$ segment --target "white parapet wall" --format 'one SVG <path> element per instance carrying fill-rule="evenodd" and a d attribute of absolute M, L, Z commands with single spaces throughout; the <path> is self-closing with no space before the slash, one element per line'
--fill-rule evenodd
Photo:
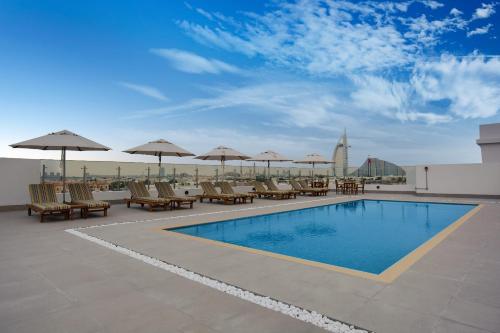
<path fill-rule="evenodd" d="M 427 178 L 427 186 L 426 179 L 425 165 L 416 166 L 414 183 L 390 185 L 382 184 L 372 184 L 366 185 L 366 190 L 372 192 L 398 192 L 415 193 L 423 195 L 488 196 L 500 197 L 500 163 L 485 163 L 483 164 L 462 164 L 428 165 Z M 40 176 L 41 160 L 34 159 L 0 158 L 0 209 L 4 207 L 21 206 L 29 202 L 28 183 L 40 183 Z M 99 200 L 106 200 L 118 202 L 130 195 L 127 191 L 108 191 L 104 192 L 94 192 L 94 197 Z M 196 195 L 201 194 L 201 188 L 175 189 L 177 195 L 184 195 L 187 190 L 189 195 Z M 251 191 L 252 186 L 242 186 L 235 189 L 240 192 Z M 151 186 L 151 195 L 156 196 L 155 187 Z M 280 187 L 287 188 L 287 184 L 279 184 Z M 335 183 L 331 183 L 332 188 Z"/>
<path fill-rule="evenodd" d="M 483 164 L 463 164 L 429 165 L 428 166 L 422 165 L 416 167 L 416 194 L 458 195 L 489 196 L 500 196 L 500 163 L 485 163 Z M 427 184 L 426 181 L 426 174 L 425 167 L 427 167 Z"/>
<path fill-rule="evenodd" d="M 40 160 L 36 159 L 3 158 L 0 158 L 0 206 L 13 206 L 27 204 L 30 200 L 27 185 L 40 182 Z"/>

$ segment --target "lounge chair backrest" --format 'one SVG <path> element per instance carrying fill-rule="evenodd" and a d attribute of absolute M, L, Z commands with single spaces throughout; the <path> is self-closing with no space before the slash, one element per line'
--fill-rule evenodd
<path fill-rule="evenodd" d="M 257 192 L 266 192 L 268 191 L 264 186 L 262 182 L 256 181 L 255 181 L 254 185 Z"/>
<path fill-rule="evenodd" d="M 143 182 L 129 182 L 127 185 L 131 193 L 131 197 L 133 198 L 140 197 L 150 197 L 150 194 L 145 185 Z"/>
<path fill-rule="evenodd" d="M 157 182 L 156 181 L 155 186 L 158 192 L 158 196 L 161 198 L 175 197 L 176 195 L 170 184 L 166 182 Z"/>
<path fill-rule="evenodd" d="M 232 187 L 229 183 L 224 181 L 225 182 L 220 182 L 219 185 L 223 194 L 235 194 L 235 193 Z"/>
<path fill-rule="evenodd" d="M 210 182 L 200 182 L 200 184 L 205 194 L 210 195 L 219 195 L 219 194 L 215 188 L 215 186 Z"/>
<path fill-rule="evenodd" d="M 290 182 L 291 185 L 294 190 L 298 190 L 298 191 L 302 190 L 302 186 L 296 181 L 297 180 L 291 179 Z"/>
<path fill-rule="evenodd" d="M 270 179 L 269 179 L 265 181 L 266 186 L 270 189 L 269 190 L 275 191 L 279 191 L 279 189 L 274 182 Z"/>
<path fill-rule="evenodd" d="M 48 203 L 56 203 L 58 202 L 54 184 L 29 184 L 29 190 L 31 201 L 34 204 L 39 203 L 37 204 Z"/>
<path fill-rule="evenodd" d="M 303 180 L 300 180 L 299 183 L 302 187 L 304 189 L 309 189 L 309 184 L 308 186 L 307 181 Z"/>
<path fill-rule="evenodd" d="M 68 184 L 68 186 L 71 198 L 72 201 L 93 200 L 94 200 L 92 193 L 92 192 L 87 184 L 83 183 L 70 183 L 72 184 Z"/>

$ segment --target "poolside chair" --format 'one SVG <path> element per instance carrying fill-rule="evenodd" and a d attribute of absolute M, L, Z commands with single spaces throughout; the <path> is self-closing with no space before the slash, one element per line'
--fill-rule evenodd
<path fill-rule="evenodd" d="M 31 202 L 32 203 L 27 205 L 28 211 L 28 215 L 31 216 L 33 211 L 34 211 L 40 214 L 40 222 L 43 222 L 46 215 L 63 215 L 65 219 L 69 219 L 71 214 L 71 206 L 63 203 L 59 203 L 56 195 L 55 188 L 54 184 L 29 184 L 29 191 Z"/>
<path fill-rule="evenodd" d="M 155 186 L 158 192 L 158 197 L 171 200 L 173 203 L 174 207 L 180 208 L 183 205 L 189 205 L 189 208 L 193 208 L 193 204 L 196 200 L 196 198 L 187 196 L 183 197 L 181 196 L 177 196 L 169 183 L 165 182 L 155 182 Z"/>
<path fill-rule="evenodd" d="M 203 190 L 203 194 L 199 196 L 200 200 L 200 202 L 203 202 L 203 199 L 209 199 L 209 202 L 212 202 L 214 200 L 221 201 L 225 204 L 230 204 L 228 203 L 236 204 L 239 198 L 242 198 L 235 195 L 229 194 L 218 193 L 214 185 L 210 182 L 200 182 L 200 184 Z"/>
<path fill-rule="evenodd" d="M 360 183 L 357 184 L 357 189 L 359 192 L 360 190 L 362 194 L 365 194 L 365 180 L 363 177 L 360 182 Z"/>
<path fill-rule="evenodd" d="M 171 208 L 172 201 L 168 199 L 162 198 L 155 198 L 151 197 L 149 192 L 143 182 L 130 182 L 126 185 L 131 193 L 131 199 L 125 199 L 128 209 L 132 203 L 139 204 L 143 207 L 148 204 L 149 211 L 153 211 L 154 208 L 162 208 L 165 210 L 170 206 Z"/>
<path fill-rule="evenodd" d="M 311 194 L 309 195 L 317 196 L 324 192 L 324 189 L 320 188 L 304 188 L 301 183 L 300 183 L 295 180 L 290 180 L 290 184 L 291 184 L 293 189 L 297 191 L 302 195 Z"/>
<path fill-rule="evenodd" d="M 262 182 L 256 181 L 255 180 L 254 185 L 255 189 L 253 193 L 254 194 L 256 194 L 259 198 L 264 197 L 264 198 L 283 199 L 289 199 L 291 194 L 283 191 L 275 191 L 267 189 Z"/>
<path fill-rule="evenodd" d="M 343 194 L 345 194 L 349 195 L 353 194 L 357 195 L 358 193 L 358 185 L 357 183 L 352 181 L 348 181 L 343 184 Z"/>
<path fill-rule="evenodd" d="M 71 198 L 71 204 L 81 205 L 85 205 L 86 207 L 82 212 L 84 213 L 83 217 L 87 218 L 88 212 L 99 211 L 103 211 L 104 216 L 107 216 L 107 211 L 110 207 L 110 204 L 107 202 L 94 199 L 92 192 L 90 188 L 87 184 L 83 183 L 69 183 L 68 186 Z"/>
<path fill-rule="evenodd" d="M 335 180 L 335 192 L 336 194 L 343 193 L 344 189 L 344 184 L 340 183 L 336 178 Z"/>
<path fill-rule="evenodd" d="M 255 197 L 255 195 L 251 193 L 244 193 L 234 192 L 234 190 L 232 186 L 227 182 L 224 181 L 219 183 L 219 185 L 221 189 L 222 194 L 226 194 L 238 196 L 244 201 L 245 203 L 248 198 L 252 204 Z"/>
<path fill-rule="evenodd" d="M 300 180 L 299 183 L 302 186 L 303 190 L 308 191 L 313 195 L 317 196 L 321 195 L 325 195 L 326 196 L 329 190 L 328 188 L 314 188 L 309 186 L 305 180 Z"/>
<path fill-rule="evenodd" d="M 275 183 L 270 179 L 267 180 L 265 180 L 265 183 L 269 190 L 279 192 L 284 192 L 289 194 L 289 198 L 291 198 L 293 195 L 293 198 L 296 198 L 297 194 L 301 193 L 293 189 L 291 190 L 283 190 L 279 189 Z"/>

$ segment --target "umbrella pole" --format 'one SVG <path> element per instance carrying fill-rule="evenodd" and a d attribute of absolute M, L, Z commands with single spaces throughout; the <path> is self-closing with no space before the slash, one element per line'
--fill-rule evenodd
<path fill-rule="evenodd" d="M 66 184 L 66 149 L 64 146 L 62 149 L 62 165 L 63 171 L 62 169 L 63 175 L 63 182 L 62 180 L 63 185 L 62 190 L 63 198 L 63 202 L 65 202 L 65 198 L 66 188 L 65 190 Z"/>
<path fill-rule="evenodd" d="M 221 176 L 222 181 L 224 181 L 225 171 L 225 160 L 223 159 L 221 159 L 222 171 L 222 178 Z"/>
<path fill-rule="evenodd" d="M 270 168 L 270 162 L 268 159 L 267 163 L 268 161 L 267 169 L 268 167 L 268 179 L 271 179 Z"/>
<path fill-rule="evenodd" d="M 313 188 L 314 186 L 315 172 L 314 173 L 315 169 L 315 164 L 313 161 L 312 165 L 313 167 L 312 172 L 312 176 Z"/>
<path fill-rule="evenodd" d="M 159 160 L 158 167 L 159 169 L 158 178 L 159 183 L 161 180 L 160 173 L 161 175 L 161 153 L 159 153 Z"/>

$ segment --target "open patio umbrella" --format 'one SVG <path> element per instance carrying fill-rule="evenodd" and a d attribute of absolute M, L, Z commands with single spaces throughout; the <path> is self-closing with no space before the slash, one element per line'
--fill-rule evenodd
<path fill-rule="evenodd" d="M 65 201 L 66 163 L 66 151 L 108 151 L 110 148 L 66 130 L 62 130 L 62 131 L 50 133 L 46 135 L 25 141 L 10 145 L 12 148 L 23 148 L 45 150 L 61 150 L 61 154 L 63 187 L 63 201 Z"/>
<path fill-rule="evenodd" d="M 249 159 L 249 161 L 254 161 L 267 162 L 268 177 L 270 178 L 270 162 L 275 161 L 273 162 L 278 162 L 293 161 L 286 157 L 277 153 L 273 151 L 265 151 Z"/>
<path fill-rule="evenodd" d="M 250 157 L 243 154 L 231 148 L 226 147 L 220 146 L 210 151 L 205 154 L 195 157 L 196 159 L 205 160 L 217 160 L 221 162 L 222 170 L 222 180 L 224 180 L 225 161 L 232 160 L 246 160 L 250 158 Z"/>
<path fill-rule="evenodd" d="M 313 181 L 314 179 L 314 169 L 316 164 L 329 164 L 334 162 L 326 159 L 326 158 L 319 154 L 314 153 L 312 154 L 307 154 L 303 160 L 298 160 L 293 162 L 295 163 L 306 164 L 312 164 L 313 170 Z"/>
<path fill-rule="evenodd" d="M 161 139 L 152 141 L 142 145 L 132 148 L 123 151 L 130 154 L 137 154 L 158 156 L 159 178 L 160 176 L 161 164 L 162 156 L 174 156 L 181 157 L 190 156 L 194 156 L 194 154 L 168 141 Z"/>

